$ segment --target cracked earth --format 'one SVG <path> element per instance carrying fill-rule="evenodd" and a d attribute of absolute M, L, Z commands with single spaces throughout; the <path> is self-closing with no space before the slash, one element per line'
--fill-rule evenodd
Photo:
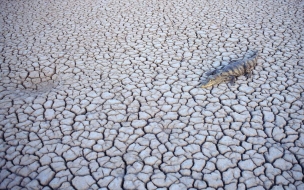
<path fill-rule="evenodd" d="M 274 0 L 264 1 L 235 0 L 205 1 L 183 0 L 174 1 L 130 0 L 38 1 L 0 0 L 1 21 L 0 56 L 0 189 L 184 189 L 304 189 L 303 177 L 304 161 L 304 126 L 303 91 L 304 85 L 303 16 L 304 2 L 291 0 Z M 198 86 L 205 72 L 227 64 L 232 60 L 242 58 L 248 51 L 257 49 L 260 53 L 257 66 L 254 70 L 252 78 L 238 77 L 234 86 L 224 83 L 203 89 Z"/>

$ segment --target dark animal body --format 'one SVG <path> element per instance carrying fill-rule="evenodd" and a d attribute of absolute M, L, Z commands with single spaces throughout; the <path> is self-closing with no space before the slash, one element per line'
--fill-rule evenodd
<path fill-rule="evenodd" d="M 234 84 L 236 77 L 243 75 L 247 75 L 248 78 L 250 78 L 253 70 L 257 64 L 258 51 L 253 51 L 250 55 L 246 57 L 246 56 L 241 60 L 235 60 L 230 63 L 227 65 L 213 71 L 207 73 L 208 79 L 201 83 L 204 84 L 200 87 L 205 88 L 206 88 L 210 86 L 218 84 L 224 81 L 230 81 L 231 85 L 235 85 Z"/>

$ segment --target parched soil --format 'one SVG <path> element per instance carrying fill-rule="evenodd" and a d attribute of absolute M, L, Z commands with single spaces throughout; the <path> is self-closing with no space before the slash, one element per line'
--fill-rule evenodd
<path fill-rule="evenodd" d="M 196 189 L 304 189 L 303 175 L 304 169 L 304 54 L 303 19 L 304 1 L 292 0 L 174 0 L 38 0 L 0 0 L 0 7 L 0 189 L 63 189 L 114 189 L 168 189 L 173 190 Z M 253 72 L 252 78 L 238 77 L 234 86 L 224 83 L 203 89 L 199 85 L 206 72 L 227 64 L 232 60 L 240 59 L 251 50 L 259 50 L 258 63 Z"/>

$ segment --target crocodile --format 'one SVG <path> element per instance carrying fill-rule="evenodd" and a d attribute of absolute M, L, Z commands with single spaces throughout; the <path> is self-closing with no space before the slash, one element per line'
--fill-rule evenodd
<path fill-rule="evenodd" d="M 234 60 L 232 61 L 227 65 L 215 70 L 207 72 L 206 75 L 207 75 L 207 79 L 203 81 L 202 82 L 202 88 L 206 88 L 220 83 L 229 80 L 231 85 L 233 86 L 237 77 L 242 75 L 246 75 L 249 79 L 252 75 L 252 71 L 257 64 L 258 51 L 254 50 L 249 56 L 245 56 L 243 59 L 239 60 Z"/>

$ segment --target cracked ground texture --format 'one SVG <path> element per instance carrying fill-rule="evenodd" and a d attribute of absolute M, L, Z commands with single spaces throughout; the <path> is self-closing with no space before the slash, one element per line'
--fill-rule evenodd
<path fill-rule="evenodd" d="M 210 1 L 180 0 L 176 1 L 128 0 L 40 1 L 0 0 L 1 21 L 0 56 L 0 189 L 213 189 L 304 189 L 303 177 L 304 161 L 304 113 L 303 109 L 304 87 L 303 17 L 304 2 L 291 0 L 231 1 L 226 0 Z M 259 51 L 258 65 L 254 70 L 252 78 L 238 77 L 235 87 L 224 83 L 205 89 L 199 88 L 199 82 L 207 71 L 225 64 L 234 59 L 239 59 L 255 48 Z"/>

